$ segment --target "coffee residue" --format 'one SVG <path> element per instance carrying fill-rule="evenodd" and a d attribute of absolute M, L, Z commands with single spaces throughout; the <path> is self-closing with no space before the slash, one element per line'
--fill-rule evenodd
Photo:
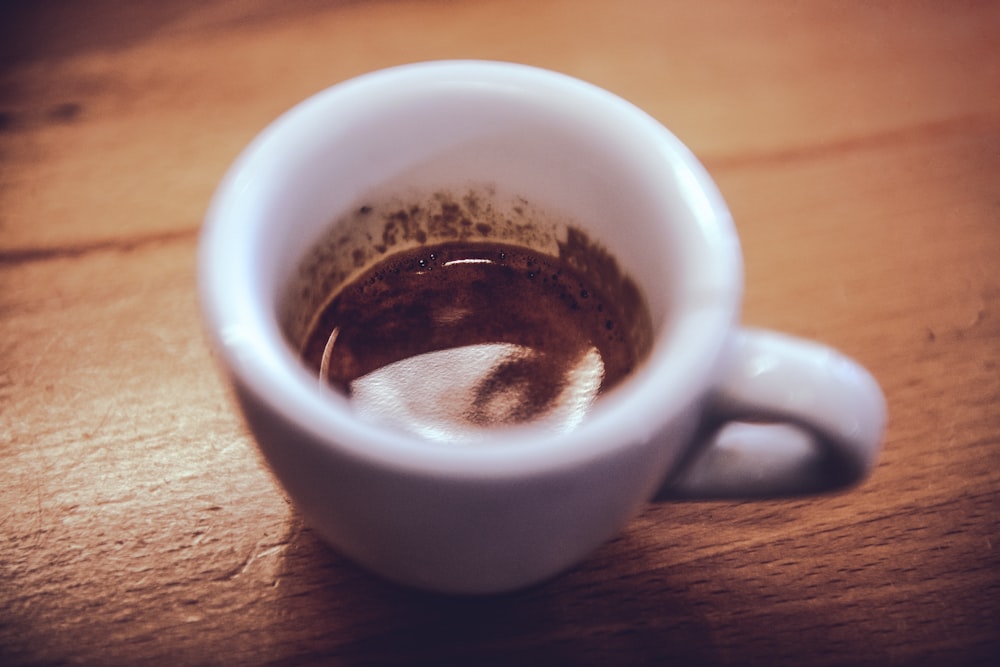
<path fill-rule="evenodd" d="M 321 313 L 303 348 L 303 359 L 314 372 L 384 421 L 400 422 L 400 426 L 462 435 L 471 427 L 483 428 L 544 420 L 561 429 L 578 422 L 596 397 L 622 381 L 640 361 L 646 350 L 633 347 L 628 334 L 631 316 L 617 302 L 560 259 L 513 245 L 478 242 L 454 242 L 416 248 L 391 255 L 350 282 Z"/>
<path fill-rule="evenodd" d="M 546 254 L 557 255 L 559 251 L 557 238 L 564 223 L 535 208 L 522 197 L 500 197 L 493 186 L 474 186 L 466 189 L 460 194 L 444 189 L 428 194 L 415 193 L 387 196 L 375 196 L 359 203 L 346 215 L 334 222 L 301 263 L 284 302 L 281 317 L 287 337 L 299 347 L 319 310 L 347 282 L 389 254 L 428 244 L 468 241 L 492 241 L 527 247 Z"/>
<path fill-rule="evenodd" d="M 364 399 L 376 418 L 413 428 L 414 395 L 437 413 L 425 435 L 442 438 L 441 424 L 459 421 L 472 427 L 555 419 L 567 424 L 580 418 L 595 396 L 623 380 L 647 355 L 652 343 L 652 327 L 643 295 L 612 255 L 575 224 L 518 196 L 501 196 L 491 186 L 475 186 L 456 194 L 449 190 L 365 199 L 334 224 L 299 267 L 282 315 L 287 337 L 302 353 L 306 363 L 354 399 Z M 453 376 L 443 384 L 426 381 L 436 367 Z M 464 402 L 453 399 L 459 384 L 468 396 Z M 461 414 L 443 414 L 459 405 Z"/>

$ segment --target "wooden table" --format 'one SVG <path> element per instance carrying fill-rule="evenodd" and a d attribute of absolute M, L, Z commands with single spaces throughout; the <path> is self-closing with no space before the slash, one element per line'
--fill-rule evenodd
<path fill-rule="evenodd" d="M 604 2 L 597 0 L 438 1 L 100 2 L 21 2 L 0 11 L 0 664 L 316 663 L 877 665 L 990 663 L 1000 647 L 1000 3 Z M 857 357 L 881 380 L 892 415 L 879 466 L 869 481 L 845 494 L 779 501 L 653 504 L 586 563 L 547 584 L 504 597 L 446 598 L 399 589 L 361 571 L 320 542 L 289 505 L 257 455 L 205 346 L 195 299 L 194 255 L 200 221 L 215 184 L 241 147 L 278 113 L 315 91 L 355 74 L 408 61 L 455 57 L 514 60 L 557 69 L 605 86 L 642 106 L 670 127 L 702 157 L 731 204 L 745 245 L 747 282 L 745 321 L 823 340 Z"/>

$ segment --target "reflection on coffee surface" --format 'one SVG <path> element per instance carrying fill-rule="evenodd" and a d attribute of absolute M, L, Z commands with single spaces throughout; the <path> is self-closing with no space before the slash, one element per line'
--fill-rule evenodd
<path fill-rule="evenodd" d="M 620 273 L 613 259 L 573 230 L 557 256 L 487 238 L 484 228 L 460 240 L 421 244 L 396 252 L 389 252 L 341 286 L 315 313 L 303 337 L 302 358 L 322 380 L 349 396 L 359 414 L 437 440 L 453 440 L 471 436 L 485 428 L 536 422 L 560 430 L 577 425 L 597 397 L 625 379 L 646 357 L 652 335 L 648 312 L 634 284 Z"/>

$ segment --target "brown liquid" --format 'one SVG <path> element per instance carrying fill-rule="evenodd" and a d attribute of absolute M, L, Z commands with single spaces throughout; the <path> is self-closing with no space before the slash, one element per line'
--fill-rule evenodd
<path fill-rule="evenodd" d="M 623 313 L 619 300 L 605 294 L 559 259 L 516 246 L 493 243 L 455 242 L 421 247 L 389 256 L 344 287 L 317 316 L 301 352 L 307 365 L 333 386 L 368 405 L 376 416 L 409 428 L 409 421 L 421 422 L 415 430 L 453 436 L 477 428 L 556 419 L 560 428 L 578 422 L 595 397 L 624 380 L 647 353 L 632 343 L 636 321 L 648 322 L 648 315 Z"/>

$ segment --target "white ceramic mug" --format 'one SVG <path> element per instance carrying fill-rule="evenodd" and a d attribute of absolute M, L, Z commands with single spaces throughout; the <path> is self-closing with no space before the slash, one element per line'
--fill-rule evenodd
<path fill-rule="evenodd" d="M 200 242 L 199 279 L 204 318 L 248 423 L 268 463 L 308 522 L 341 553 L 386 578 L 420 588 L 453 593 L 491 593 L 530 585 L 574 565 L 623 527 L 667 482 L 669 497 L 746 497 L 828 490 L 864 479 L 874 464 L 886 418 L 884 398 L 875 380 L 856 363 L 828 347 L 767 331 L 742 329 L 738 323 L 743 284 L 740 249 L 728 209 L 706 171 L 674 135 L 640 109 L 602 89 L 558 73 L 507 63 L 449 61 L 415 64 L 375 72 L 334 86 L 301 103 L 264 130 L 232 166 L 213 199 Z M 597 401 L 582 423 L 566 431 L 502 429 L 472 447 L 445 445 L 359 417 L 346 397 L 321 386 L 302 364 L 281 323 L 282 299 L 307 253 L 333 221 L 387 183 L 417 181 L 491 182 L 569 217 L 615 256 L 645 293 L 656 336 L 648 359 L 622 385 Z M 777 423 L 772 427 L 735 426 L 726 437 L 713 437 L 718 427 L 742 421 Z"/>

